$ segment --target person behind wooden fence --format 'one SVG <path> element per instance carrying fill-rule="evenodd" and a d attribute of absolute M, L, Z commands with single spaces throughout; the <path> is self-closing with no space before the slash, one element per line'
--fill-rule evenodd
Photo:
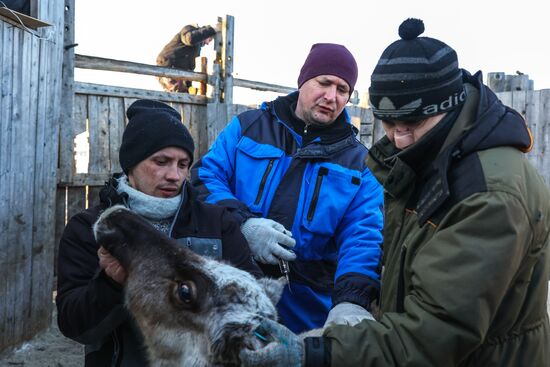
<path fill-rule="evenodd" d="M 157 57 L 156 64 L 160 66 L 175 68 L 194 72 L 196 59 L 199 55 L 202 47 L 209 44 L 216 32 L 215 28 L 208 26 L 186 25 L 166 44 Z M 187 93 L 193 82 L 178 78 L 166 77 L 159 77 L 158 79 L 164 90 L 171 92 L 178 92 Z"/>
<path fill-rule="evenodd" d="M 482 73 L 472 75 L 459 68 L 457 54 L 451 47 L 436 39 L 418 36 L 424 31 L 423 21 L 409 18 L 399 28 L 400 39 L 388 46 L 382 54 L 371 76 L 370 101 L 375 117 L 381 119 L 386 135 L 370 149 L 367 164 L 385 189 L 384 265 L 380 303 L 381 313 L 377 321 L 365 320 L 353 327 L 343 325 L 327 326 L 322 337 L 301 339 L 283 326 L 267 320 L 261 326 L 263 335 L 276 341 L 257 352 L 244 350 L 241 357 L 244 366 L 435 366 L 548 366 L 550 359 L 550 328 L 546 305 L 549 275 L 550 193 L 545 183 L 525 156 L 533 142 L 529 129 L 519 113 L 501 103 L 490 89 L 482 83 Z"/>
<path fill-rule="evenodd" d="M 204 203 L 197 200 L 195 190 L 187 182 L 190 167 L 193 161 L 194 143 L 189 132 L 182 123 L 178 112 L 164 103 L 147 100 L 137 100 L 126 110 L 129 121 L 124 131 L 119 153 L 120 164 L 124 172 L 111 176 L 100 193 L 100 204 L 79 213 L 70 219 L 60 241 L 58 267 L 58 287 L 56 300 L 59 328 L 64 335 L 85 345 L 85 366 L 146 366 L 147 362 L 142 337 L 133 319 L 124 307 L 123 289 L 127 276 L 126 271 L 114 257 L 96 243 L 92 231 L 92 226 L 103 210 L 120 203 L 148 220 L 157 230 L 175 239 L 183 246 L 187 246 L 199 254 L 225 260 L 231 264 L 258 276 L 263 274 L 253 261 L 248 245 L 240 230 L 239 224 L 225 208 Z"/>

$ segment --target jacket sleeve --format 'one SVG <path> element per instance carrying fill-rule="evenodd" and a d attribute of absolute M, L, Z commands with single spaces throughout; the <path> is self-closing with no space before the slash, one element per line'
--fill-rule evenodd
<path fill-rule="evenodd" d="M 66 227 L 60 241 L 58 260 L 58 287 L 56 299 L 59 328 L 64 335 L 83 344 L 90 344 L 100 341 L 126 319 L 127 314 L 123 306 L 123 293 L 121 287 L 115 284 L 99 267 L 97 253 L 98 246 L 93 237 L 92 228 L 95 216 L 87 211 L 78 214 L 71 218 Z"/>
<path fill-rule="evenodd" d="M 463 201 L 448 213 L 431 239 L 422 246 L 415 255 L 405 277 L 409 283 L 405 296 L 403 313 L 386 312 L 378 322 L 365 321 L 353 328 L 335 326 L 325 330 L 325 337 L 331 339 L 332 366 L 452 366 L 465 365 L 467 360 L 486 337 L 491 323 L 495 318 L 499 307 L 514 281 L 520 267 L 530 249 L 531 235 L 529 214 L 516 196 L 505 192 L 488 193 L 475 194 Z"/>
<path fill-rule="evenodd" d="M 222 255 L 223 259 L 227 261 L 232 265 L 240 269 L 249 272 L 258 279 L 264 275 L 255 261 L 253 260 L 252 255 L 247 242 L 244 236 L 240 230 L 240 226 L 236 218 L 224 209 L 222 220 L 223 225 L 222 242 L 223 250 Z"/>
<path fill-rule="evenodd" d="M 378 298 L 380 285 L 381 252 L 383 220 L 383 189 L 369 170 L 365 169 L 363 173 L 360 188 L 350 204 L 335 233 L 335 238 L 338 245 L 338 263 L 335 276 L 335 285 L 332 297 L 333 305 L 343 302 L 351 302 L 370 310 L 370 305 L 372 301 Z"/>
<path fill-rule="evenodd" d="M 182 43 L 187 46 L 193 46 L 205 40 L 210 37 L 215 36 L 216 32 L 214 28 L 210 26 L 205 26 L 191 30 L 184 28 L 180 34 L 180 38 Z"/>
<path fill-rule="evenodd" d="M 231 213 L 237 217 L 241 223 L 245 220 L 253 216 L 246 204 L 238 200 L 231 190 L 231 184 L 235 170 L 236 151 L 238 143 L 241 137 L 241 127 L 238 117 L 234 117 L 224 130 L 220 134 L 211 147 L 207 154 L 192 167 L 192 184 L 197 190 L 199 199 L 208 203 L 221 205 L 229 209 Z"/>

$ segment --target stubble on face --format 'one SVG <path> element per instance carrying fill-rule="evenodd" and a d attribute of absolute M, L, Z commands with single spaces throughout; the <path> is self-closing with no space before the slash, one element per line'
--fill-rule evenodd
<path fill-rule="evenodd" d="M 180 192 L 184 182 L 187 178 L 189 172 L 190 156 L 185 150 L 177 147 L 169 147 L 158 151 L 136 165 L 131 170 L 128 175 L 130 186 L 148 195 L 163 198 L 169 198 L 177 196 Z"/>
<path fill-rule="evenodd" d="M 328 125 L 334 122 L 342 112 L 349 98 L 350 93 L 350 89 L 347 83 L 342 79 L 336 76 L 330 75 L 321 75 L 306 81 L 300 88 L 298 100 L 296 108 L 296 115 L 308 125 Z"/>

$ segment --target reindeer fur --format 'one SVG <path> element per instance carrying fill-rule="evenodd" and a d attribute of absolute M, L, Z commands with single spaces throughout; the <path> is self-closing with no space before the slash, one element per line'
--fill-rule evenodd
<path fill-rule="evenodd" d="M 181 246 L 155 229 L 144 219 L 121 206 L 114 206 L 104 211 L 94 226 L 94 234 L 98 244 L 104 247 L 119 260 L 128 272 L 128 278 L 125 287 L 125 301 L 127 307 L 136 320 L 144 337 L 151 366 L 239 366 L 238 354 L 242 348 L 257 349 L 262 343 L 254 337 L 253 331 L 263 317 L 273 319 L 277 318 L 275 305 L 280 297 L 284 286 L 284 281 L 265 278 L 258 280 L 248 273 L 224 263 L 204 258 Z"/>

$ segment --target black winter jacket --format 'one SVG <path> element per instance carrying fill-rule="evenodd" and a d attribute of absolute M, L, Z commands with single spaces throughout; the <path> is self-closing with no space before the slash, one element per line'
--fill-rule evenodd
<path fill-rule="evenodd" d="M 123 198 L 116 193 L 116 180 L 112 177 L 100 193 L 101 204 L 81 212 L 70 219 L 60 241 L 58 260 L 58 287 L 56 300 L 59 328 L 64 335 L 85 345 L 85 366 L 147 366 L 141 335 L 131 316 L 124 307 L 123 289 L 99 268 L 97 254 L 98 246 L 93 236 L 92 227 L 102 211 L 112 205 L 123 203 Z M 184 194 L 186 198 L 178 211 L 170 234 L 172 238 L 183 240 L 186 244 L 213 241 L 222 242 L 222 258 L 237 267 L 258 276 L 263 275 L 252 259 L 248 245 L 240 230 L 239 223 L 222 207 L 203 203 L 196 200 L 194 191 L 190 185 L 185 185 Z"/>

